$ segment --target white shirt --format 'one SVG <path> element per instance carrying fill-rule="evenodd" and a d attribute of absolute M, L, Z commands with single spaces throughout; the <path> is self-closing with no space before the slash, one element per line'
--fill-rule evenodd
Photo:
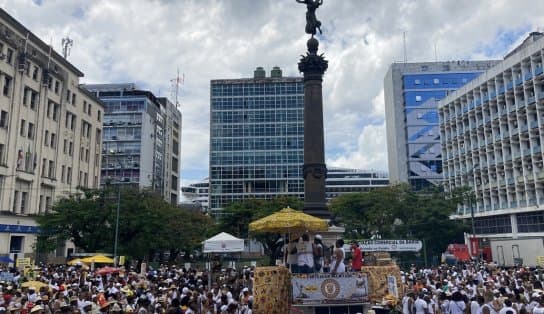
<path fill-rule="evenodd" d="M 470 306 L 470 313 L 473 314 L 479 314 L 480 310 L 480 306 L 477 301 L 471 301 Z"/>
<path fill-rule="evenodd" d="M 414 303 L 415 310 L 415 314 L 425 314 L 425 310 L 428 309 L 428 305 L 426 301 L 420 298 L 418 298 Z"/>
<path fill-rule="evenodd" d="M 410 301 L 411 297 L 407 296 L 404 296 L 402 300 L 402 313 L 405 314 L 410 314 L 411 309 L 410 308 Z"/>
<path fill-rule="evenodd" d="M 311 267 L 314 267 L 313 250 L 312 243 L 308 241 L 303 241 L 297 244 L 297 262 L 298 266 L 302 266 L 307 265 Z"/>
<path fill-rule="evenodd" d="M 449 302 L 449 313 L 452 314 L 463 314 L 466 307 L 465 303 L 462 301 L 453 301 Z"/>

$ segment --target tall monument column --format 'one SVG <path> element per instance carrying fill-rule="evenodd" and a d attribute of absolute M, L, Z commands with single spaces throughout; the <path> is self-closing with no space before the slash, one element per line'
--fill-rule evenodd
<path fill-rule="evenodd" d="M 320 27 L 322 23 L 315 18 L 315 11 L 322 2 L 317 0 L 296 1 L 307 4 L 308 10 L 306 14 L 306 33 L 313 35 L 307 42 L 308 51 L 301 59 L 298 64 L 299 71 L 303 72 L 304 76 L 304 161 L 303 169 L 304 185 L 304 212 L 322 218 L 330 218 L 330 213 L 327 208 L 326 201 L 325 180 L 327 176 L 327 170 L 324 157 L 324 133 L 323 114 L 322 81 L 323 75 L 328 66 L 328 61 L 326 61 L 322 55 L 317 55 L 319 43 L 314 37 L 317 28 L 321 33 Z"/>

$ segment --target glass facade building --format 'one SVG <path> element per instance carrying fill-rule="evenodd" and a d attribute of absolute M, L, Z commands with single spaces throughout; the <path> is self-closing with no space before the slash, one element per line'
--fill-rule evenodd
<path fill-rule="evenodd" d="M 151 188 L 162 195 L 165 200 L 174 204 L 178 203 L 179 185 L 179 144 L 179 138 L 181 131 L 181 113 L 175 108 L 171 110 L 174 105 L 165 98 L 157 98 L 151 92 L 136 89 L 134 84 L 96 84 L 86 85 L 87 89 L 94 93 L 105 105 L 104 117 L 101 184 L 120 184 Z"/>
<path fill-rule="evenodd" d="M 258 68 L 255 72 L 255 77 L 246 79 L 212 80 L 210 94 L 210 200 L 209 204 L 211 212 L 215 214 L 234 201 L 249 198 L 272 198 L 283 194 L 303 198 L 304 182 L 302 177 L 304 118 L 304 94 L 302 77 L 282 77 L 280 68 L 273 68 L 271 77 L 265 77 L 264 69 Z"/>
<path fill-rule="evenodd" d="M 439 184 L 442 179 L 442 161 L 437 103 L 449 93 L 471 81 L 495 63 L 491 61 L 458 61 L 454 62 L 406 63 L 396 63 L 392 64 L 385 78 L 385 94 L 389 171 L 392 183 L 408 183 L 417 190 Z"/>

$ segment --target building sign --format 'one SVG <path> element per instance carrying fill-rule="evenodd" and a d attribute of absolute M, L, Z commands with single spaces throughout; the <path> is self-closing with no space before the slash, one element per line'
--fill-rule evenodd
<path fill-rule="evenodd" d="M 292 277 L 292 292 L 294 304 L 343 304 L 368 302 L 368 279 L 365 274 L 357 273 L 342 273 L 338 274 L 323 273 L 319 274 L 294 274 Z"/>
<path fill-rule="evenodd" d="M 393 251 L 406 252 L 416 252 L 422 250 L 422 242 L 418 240 L 364 240 L 360 242 L 361 249 L 366 252 L 379 251 L 384 251 L 389 252 Z"/>
<path fill-rule="evenodd" d="M 29 258 L 18 258 L 16 261 L 16 266 L 19 267 L 30 267 L 31 265 L 31 259 Z"/>
<path fill-rule="evenodd" d="M 35 226 L 16 225 L 4 224 L 0 224 L 0 232 L 11 233 L 29 233 L 34 234 L 39 233 L 39 227 Z"/>

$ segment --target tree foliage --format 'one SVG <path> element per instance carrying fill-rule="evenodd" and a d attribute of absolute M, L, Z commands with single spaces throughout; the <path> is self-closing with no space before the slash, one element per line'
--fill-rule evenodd
<path fill-rule="evenodd" d="M 145 259 L 151 257 L 158 252 L 170 251 L 172 260 L 182 250 L 188 250 L 192 249 L 205 239 L 205 232 L 211 224 L 210 219 L 200 213 L 184 210 L 163 200 L 160 196 L 150 191 L 131 188 L 107 188 L 96 190 L 85 190 L 58 201 L 50 213 L 35 217 L 42 231 L 38 248 L 44 250 L 51 250 L 50 244 L 70 240 L 80 249 L 87 252 L 113 252 L 118 198 L 120 197 L 119 207 L 118 250 L 118 255 L 125 255 L 140 259 Z"/>
<path fill-rule="evenodd" d="M 385 239 L 414 239 L 425 240 L 429 254 L 439 254 L 444 251 L 448 244 L 463 240 L 463 232 L 467 231 L 467 227 L 463 222 L 449 219 L 450 215 L 454 213 L 457 206 L 462 200 L 463 194 L 456 191 L 450 194 L 446 194 L 439 188 L 422 192 L 415 192 L 407 185 L 397 185 L 377 189 L 367 192 L 346 194 L 338 197 L 333 200 L 330 207 L 334 214 L 339 216 L 346 229 L 346 236 L 355 239 L 378 237 Z"/>
<path fill-rule="evenodd" d="M 217 226 L 217 231 L 222 231 L 227 232 L 244 239 L 251 238 L 255 239 L 261 243 L 266 253 L 270 258 L 271 264 L 275 259 L 275 254 L 281 244 L 277 242 L 282 235 L 266 233 L 250 234 L 248 228 L 251 222 L 274 213 L 288 206 L 297 210 L 302 210 L 303 206 L 303 202 L 297 198 L 291 197 L 280 197 L 267 200 L 263 199 L 247 199 L 239 202 L 235 202 L 225 208 Z"/>

